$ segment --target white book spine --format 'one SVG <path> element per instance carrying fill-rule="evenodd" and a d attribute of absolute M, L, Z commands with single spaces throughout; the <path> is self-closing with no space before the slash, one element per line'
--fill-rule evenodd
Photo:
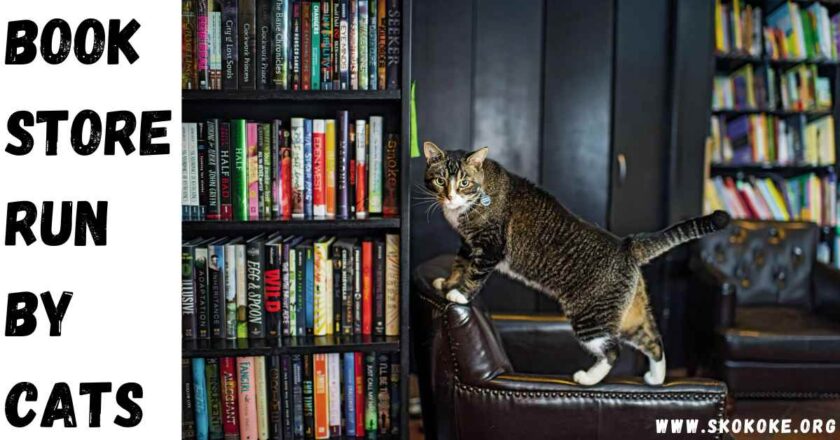
<path fill-rule="evenodd" d="M 304 218 L 304 204 L 303 200 L 304 192 L 304 139 L 303 118 L 291 118 L 291 142 L 292 164 L 292 217 L 298 219 Z"/>
<path fill-rule="evenodd" d="M 366 171 L 367 163 L 367 136 L 366 121 L 362 120 L 356 120 L 356 135 L 355 139 L 356 145 L 356 184 L 357 188 L 361 185 L 362 188 L 366 188 L 365 182 L 367 175 Z M 367 202 L 358 200 L 359 195 L 366 197 L 366 192 L 356 192 L 356 218 L 367 218 Z"/>
<path fill-rule="evenodd" d="M 317 169 L 313 165 L 313 201 L 318 203 L 313 203 L 313 215 L 317 218 L 326 218 L 326 151 L 325 120 L 316 118 L 313 122 L 313 140 L 320 135 L 321 142 L 318 146 L 313 141 L 313 162 L 317 154 L 319 163 Z M 316 200 L 315 193 L 321 194 Z M 315 151 L 317 147 L 318 151 Z"/>
<path fill-rule="evenodd" d="M 197 124 L 189 124 L 189 142 L 188 146 L 189 150 L 190 189 L 189 187 L 190 206 L 194 208 L 192 210 L 193 220 L 198 220 L 198 208 L 200 204 L 199 195 L 198 160 L 198 131 Z"/>
<path fill-rule="evenodd" d="M 383 118 L 380 116 L 370 116 L 369 130 L 368 191 L 368 212 L 372 215 L 378 215 L 382 213 L 383 168 Z"/>
<path fill-rule="evenodd" d="M 328 400 L 329 404 L 328 419 L 331 432 L 336 431 L 340 431 L 341 423 L 341 385 L 340 381 L 341 371 L 340 359 L 341 357 L 339 353 L 328 353 L 327 358 Z"/>
<path fill-rule="evenodd" d="M 236 325 L 237 321 L 236 316 L 236 288 L 237 284 L 236 271 L 236 263 L 235 246 L 230 244 L 225 245 L 224 278 L 225 283 L 226 321 L 226 334 L 228 339 L 236 339 Z"/>

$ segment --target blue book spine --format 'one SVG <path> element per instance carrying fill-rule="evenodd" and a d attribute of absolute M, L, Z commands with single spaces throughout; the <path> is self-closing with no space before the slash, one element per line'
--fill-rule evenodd
<path fill-rule="evenodd" d="M 306 334 L 312 334 L 314 330 L 314 253 L 312 247 L 307 247 L 306 251 L 305 280 L 305 316 Z"/>
<path fill-rule="evenodd" d="M 354 353 L 351 352 L 343 354 L 344 358 L 343 363 L 343 373 L 344 375 L 343 382 L 345 390 L 345 419 L 346 423 L 345 430 L 345 436 L 352 437 L 356 435 L 355 396 L 355 372 Z"/>
<path fill-rule="evenodd" d="M 304 122 L 304 219 L 313 219 L 313 178 L 312 155 L 312 119 L 305 119 Z"/>
<path fill-rule="evenodd" d="M 293 426 L 294 438 L 303 438 L 304 434 L 303 394 L 302 390 L 303 376 L 303 368 L 301 355 L 295 353 L 292 357 L 292 367 L 293 389 L 292 395 L 293 405 Z"/>
<path fill-rule="evenodd" d="M 209 436 L 209 417 L 208 413 L 205 371 L 205 360 L 202 358 L 192 358 L 192 365 L 194 392 L 194 405 L 195 413 L 196 435 L 196 440 L 208 440 Z"/>

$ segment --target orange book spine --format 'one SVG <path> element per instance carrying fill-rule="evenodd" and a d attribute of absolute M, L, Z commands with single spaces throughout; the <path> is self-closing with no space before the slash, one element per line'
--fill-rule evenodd
<path fill-rule="evenodd" d="M 330 437 L 329 432 L 329 420 L 328 413 L 329 409 L 327 375 L 327 355 L 322 353 L 313 355 L 314 383 L 314 407 L 315 439 L 327 439 Z"/>
<path fill-rule="evenodd" d="M 373 243 L 370 241 L 364 241 L 362 244 L 362 335 L 372 335 L 373 311 Z"/>

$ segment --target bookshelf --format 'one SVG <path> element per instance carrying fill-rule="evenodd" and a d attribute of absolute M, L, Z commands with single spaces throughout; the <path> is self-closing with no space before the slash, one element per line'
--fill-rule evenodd
<path fill-rule="evenodd" d="M 757 194 L 768 187 L 755 181 L 765 179 L 774 181 L 785 198 L 785 185 L 804 176 L 816 176 L 823 190 L 833 186 L 835 205 L 823 205 L 823 212 L 829 211 L 836 212 L 837 182 L 840 135 L 835 128 L 829 148 L 835 159 L 829 163 L 823 160 L 824 154 L 820 152 L 818 161 L 800 159 L 798 155 L 792 159 L 778 160 L 783 137 L 803 126 L 801 139 L 804 146 L 805 127 L 832 118 L 834 125 L 840 118 L 840 55 L 820 51 L 818 30 L 809 36 L 817 47 L 806 56 L 778 55 L 779 39 L 766 29 L 776 23 L 774 15 L 781 11 L 788 11 L 791 5 L 801 11 L 823 9 L 829 19 L 827 29 L 840 26 L 840 20 L 833 21 L 829 18 L 840 14 L 840 2 L 833 0 L 796 0 L 789 3 L 783 0 L 714 0 L 712 23 L 713 59 L 714 84 L 722 76 L 737 77 L 748 65 L 758 79 L 749 93 L 756 91 L 753 105 L 746 105 L 735 96 L 736 105 L 720 105 L 717 83 L 713 95 L 718 105 L 711 107 L 713 148 L 706 152 L 706 176 L 711 179 L 722 178 L 751 185 Z M 809 71 L 810 79 L 827 84 L 831 95 L 831 106 L 782 106 L 781 93 L 790 93 L 783 82 L 785 73 L 800 69 L 800 65 Z M 728 160 L 721 160 L 720 145 L 713 139 L 728 139 L 725 131 L 734 125 L 732 121 L 742 120 L 757 116 L 763 136 L 759 136 L 754 120 L 750 119 L 748 148 L 753 147 L 753 159 L 758 157 L 766 160 L 746 160 L 729 155 Z M 840 267 L 840 246 L 838 242 L 838 226 L 835 220 L 829 223 L 821 222 L 821 252 L 835 265 Z M 735 32 L 732 18 L 736 9 L 743 25 Z M 746 88 L 741 78 L 732 81 L 734 94 L 738 94 L 737 88 Z M 708 207 L 711 199 L 709 185 L 704 192 L 704 204 Z M 733 37 L 740 33 L 743 43 L 736 49 Z M 721 34 L 727 40 L 724 51 L 719 45 Z M 828 48 L 836 44 L 832 31 Z M 760 7 L 760 24 L 755 12 Z M 781 132 L 780 127 L 786 127 L 790 131 Z M 756 154 L 756 147 L 764 152 Z M 792 101 L 792 93 L 786 98 Z M 761 137 L 766 141 L 754 141 Z M 810 95 L 819 95 L 818 90 Z"/>
<path fill-rule="evenodd" d="M 375 90 L 309 90 L 303 91 L 281 90 L 182 90 L 182 121 L 187 122 L 203 121 L 210 118 L 227 119 L 241 118 L 254 121 L 287 120 L 292 117 L 313 118 L 334 117 L 337 111 L 348 110 L 351 120 L 378 114 L 386 119 L 385 133 L 397 133 L 400 139 L 399 164 L 399 217 L 358 219 L 229 221 L 182 221 L 182 238 L 186 240 L 199 237 L 234 236 L 251 237 L 261 233 L 278 233 L 315 238 L 325 235 L 340 237 L 363 237 L 375 234 L 399 234 L 400 268 L 399 272 L 400 312 L 399 336 L 344 336 L 340 335 L 284 337 L 261 340 L 203 340 L 182 342 L 182 358 L 202 358 L 355 352 L 368 353 L 398 353 L 400 361 L 399 404 L 399 437 L 378 435 L 378 437 L 408 439 L 409 327 L 409 297 L 410 177 L 409 173 L 410 151 L 410 97 L 411 71 L 412 11 L 411 0 L 399 0 L 401 11 L 401 41 L 399 89 Z"/>

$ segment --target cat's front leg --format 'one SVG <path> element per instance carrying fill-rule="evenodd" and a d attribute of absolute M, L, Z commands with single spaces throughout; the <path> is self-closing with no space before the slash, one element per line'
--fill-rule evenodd
<path fill-rule="evenodd" d="M 450 274 L 448 277 L 444 278 L 443 277 L 437 278 L 432 282 L 433 287 L 439 291 L 443 292 L 447 292 L 456 286 L 461 280 L 465 268 L 469 262 L 470 254 L 470 247 L 466 242 L 462 240 L 459 250 L 454 259 Z"/>
<path fill-rule="evenodd" d="M 503 253 L 495 247 L 491 248 L 483 247 L 473 247 L 467 264 L 463 267 L 463 271 L 459 281 L 450 287 L 443 283 L 444 291 L 447 291 L 446 297 L 449 301 L 461 304 L 467 304 L 472 298 L 481 288 L 492 273 L 498 263 L 502 261 L 503 257 Z"/>

